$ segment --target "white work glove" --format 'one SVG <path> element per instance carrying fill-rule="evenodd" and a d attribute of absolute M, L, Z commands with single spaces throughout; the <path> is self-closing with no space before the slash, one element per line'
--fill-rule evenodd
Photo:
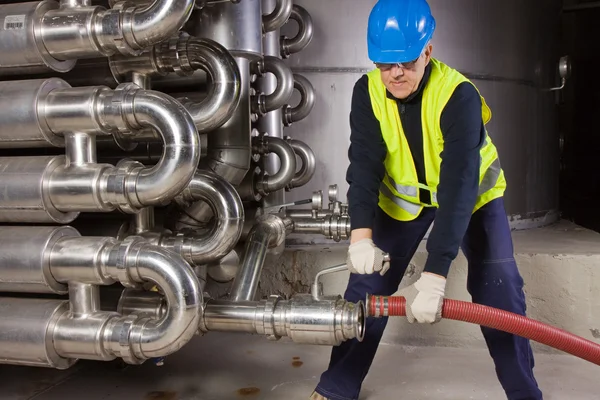
<path fill-rule="evenodd" d="M 389 270 L 390 265 L 389 261 L 384 262 L 384 252 L 374 245 L 372 239 L 363 239 L 350 245 L 347 254 L 347 267 L 352 273 L 359 274 L 372 274 L 378 270 L 382 276 Z"/>
<path fill-rule="evenodd" d="M 405 297 L 406 301 L 406 315 L 409 322 L 427 323 L 432 324 L 439 322 L 442 318 L 442 309 L 445 291 L 446 279 L 441 276 L 424 272 L 421 276 L 414 284 L 400 290 L 393 295 Z"/>

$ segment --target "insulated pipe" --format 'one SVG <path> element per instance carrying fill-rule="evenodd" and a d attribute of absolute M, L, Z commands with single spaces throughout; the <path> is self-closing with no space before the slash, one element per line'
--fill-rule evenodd
<path fill-rule="evenodd" d="M 180 234 L 173 236 L 166 236 L 161 239 L 160 246 L 172 250 L 182 255 L 188 262 L 198 265 L 216 261 L 225 256 L 234 248 L 242 233 L 244 222 L 244 210 L 242 201 L 234 187 L 223 179 L 211 171 L 205 170 L 198 170 L 189 185 L 176 199 L 179 204 L 186 205 L 190 202 L 206 202 L 212 210 L 214 217 L 214 224 L 207 234 Z"/>
<path fill-rule="evenodd" d="M 281 38 L 281 48 L 280 50 L 282 58 L 289 58 L 290 55 L 302 51 L 312 40 L 314 31 L 312 18 L 306 9 L 296 4 L 294 4 L 289 18 L 294 20 L 298 23 L 299 29 L 297 34 L 292 38 L 288 38 L 283 35 Z"/>
<path fill-rule="evenodd" d="M 240 72 L 235 60 L 231 55 L 221 44 L 209 39 L 191 37 L 183 32 L 165 42 L 158 44 L 151 49 L 136 57 L 117 55 L 110 58 L 110 68 L 115 79 L 119 82 L 124 82 L 136 71 L 144 71 L 151 76 L 164 75 L 175 72 L 179 75 L 188 75 L 200 69 L 207 73 L 210 84 L 210 88 L 204 99 L 198 103 L 185 98 L 180 100 L 191 115 L 200 133 L 209 132 L 219 127 L 229 120 L 239 105 L 241 80 Z"/>
<path fill-rule="evenodd" d="M 287 231 L 289 227 L 290 221 L 282 219 L 272 214 L 267 214 L 257 218 L 257 222 L 251 230 L 246 240 L 244 259 L 235 279 L 231 290 L 230 299 L 237 302 L 242 301 L 250 301 L 254 300 L 260 277 L 268 249 L 276 247 L 283 243 Z"/>
<path fill-rule="evenodd" d="M 279 157 L 280 163 L 280 168 L 278 172 L 271 176 L 264 174 L 256 181 L 256 191 L 263 195 L 285 188 L 294 178 L 296 170 L 296 156 L 292 147 L 284 139 L 266 136 L 253 138 L 253 151 L 262 155 L 269 153 L 274 153 Z"/>
<path fill-rule="evenodd" d="M 260 93 L 259 95 L 254 97 L 252 107 L 254 112 L 264 116 L 267 113 L 278 109 L 284 106 L 289 101 L 294 89 L 294 76 L 290 68 L 280 59 L 274 56 L 264 56 L 264 61 L 260 61 L 255 64 L 258 73 L 263 76 L 270 71 L 277 79 L 277 86 L 271 94 Z"/>
<path fill-rule="evenodd" d="M 294 107 L 287 105 L 284 107 L 282 119 L 285 126 L 289 126 L 293 123 L 301 120 L 307 117 L 314 107 L 316 96 L 315 90 L 310 81 L 302 75 L 298 74 L 294 74 L 294 88 L 300 92 L 301 99 L 298 105 Z"/>
<path fill-rule="evenodd" d="M 276 0 L 275 8 L 271 13 L 263 15 L 262 19 L 263 25 L 263 33 L 265 33 L 278 30 L 280 28 L 287 22 L 291 15 L 293 7 L 293 0 Z"/>
<path fill-rule="evenodd" d="M 305 143 L 301 141 L 288 138 L 286 140 L 292 147 L 295 153 L 300 159 L 302 163 L 300 170 L 295 175 L 291 182 L 287 185 L 286 189 L 288 190 L 305 185 L 311 180 L 316 170 L 316 156 L 310 147 Z"/>
<path fill-rule="evenodd" d="M 542 343 L 598 365 L 600 365 L 600 345 L 557 328 L 517 314 L 486 306 L 457 300 L 445 299 L 442 311 L 442 318 L 467 322 L 506 332 Z M 366 301 L 368 315 L 375 318 L 391 316 L 406 316 L 405 308 L 406 302 L 405 298 L 400 296 L 379 296 L 367 295 Z"/>

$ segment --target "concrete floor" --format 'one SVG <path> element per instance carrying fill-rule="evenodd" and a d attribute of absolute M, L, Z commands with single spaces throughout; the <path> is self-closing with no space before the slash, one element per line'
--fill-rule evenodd
<path fill-rule="evenodd" d="M 302 345 L 285 342 L 272 343 L 261 337 L 231 334 L 214 333 L 202 338 L 197 337 L 180 352 L 168 358 L 162 368 L 149 363 L 139 366 L 123 366 L 118 362 L 80 362 L 73 369 L 62 371 L 0 365 L 1 399 L 36 400 L 82 399 L 89 400 L 114 399 L 143 400 L 233 400 L 251 399 L 278 400 L 304 400 L 308 398 L 328 360 L 330 349 L 326 347 Z M 361 400 L 387 400 L 394 399 L 423 400 L 429 399 L 442 400 L 500 400 L 506 398 L 497 382 L 492 364 L 486 351 L 482 349 L 414 347 L 382 345 L 364 385 Z M 598 399 L 600 395 L 600 367 L 567 355 L 538 354 L 537 359 L 536 376 L 547 400 L 587 400 Z"/>

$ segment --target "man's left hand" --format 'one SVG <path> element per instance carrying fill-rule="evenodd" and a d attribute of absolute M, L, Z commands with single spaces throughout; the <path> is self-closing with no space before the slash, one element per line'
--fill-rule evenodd
<path fill-rule="evenodd" d="M 406 300 L 406 315 L 409 322 L 427 323 L 432 324 L 439 322 L 442 318 L 442 309 L 445 291 L 446 279 L 438 275 L 424 272 L 418 280 L 413 284 L 396 292 L 393 296 L 403 296 Z"/>

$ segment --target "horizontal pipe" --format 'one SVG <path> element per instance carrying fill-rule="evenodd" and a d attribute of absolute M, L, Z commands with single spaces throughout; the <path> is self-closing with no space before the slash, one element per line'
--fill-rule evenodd
<path fill-rule="evenodd" d="M 275 7 L 271 13 L 263 15 L 262 19 L 263 25 L 263 33 L 279 30 L 288 20 L 292 12 L 293 6 L 293 0 L 276 0 Z"/>
<path fill-rule="evenodd" d="M 189 185 L 176 199 L 179 204 L 188 207 L 190 202 L 205 202 L 212 210 L 214 216 L 213 227 L 206 233 L 167 235 L 161 240 L 161 246 L 172 250 L 180 254 L 189 262 L 197 265 L 210 263 L 218 260 L 227 255 L 236 245 L 242 233 L 244 222 L 244 210 L 242 201 L 234 187 L 222 178 L 211 171 L 205 170 L 198 170 Z"/>
<path fill-rule="evenodd" d="M 312 178 L 316 170 L 316 156 L 310 147 L 305 143 L 301 141 L 288 138 L 287 141 L 292 147 L 295 153 L 300 159 L 302 163 L 301 167 L 295 175 L 291 182 L 285 188 L 289 190 L 295 188 L 300 187 L 308 183 Z"/>
<path fill-rule="evenodd" d="M 233 301 L 250 301 L 254 300 L 260 277 L 268 249 L 276 247 L 284 241 L 289 222 L 271 214 L 267 214 L 259 218 L 246 239 L 245 253 L 243 261 L 238 271 L 231 290 L 230 299 Z"/>
<path fill-rule="evenodd" d="M 253 105 L 253 111 L 262 115 L 280 108 L 286 105 L 292 94 L 294 89 L 294 77 L 291 70 L 280 58 L 273 56 L 264 56 L 264 61 L 258 61 L 258 72 L 262 75 L 269 72 L 273 74 L 277 80 L 277 85 L 275 89 L 272 93 L 266 95 L 262 93 L 255 97 Z"/>
<path fill-rule="evenodd" d="M 109 56 L 117 52 L 124 54 L 137 55 L 144 49 L 166 40 L 178 32 L 190 16 L 193 10 L 194 0 L 155 0 L 151 4 L 138 6 L 130 4 L 107 10 L 102 7 L 64 7 L 46 12 L 36 28 L 41 32 L 40 42 L 43 43 L 44 51 L 59 61 L 95 57 L 100 55 Z"/>
<path fill-rule="evenodd" d="M 206 304 L 200 329 L 204 331 L 238 332 L 264 335 L 273 340 L 288 336 L 295 343 L 336 346 L 347 340 L 356 339 L 361 342 L 364 337 L 365 311 L 362 300 L 355 304 L 346 301 L 338 297 L 317 301 L 313 301 L 310 295 L 300 295 L 293 296 L 291 300 L 282 300 L 277 296 L 270 296 L 268 300 L 235 302 L 220 300 L 211 300 Z"/>
<path fill-rule="evenodd" d="M 296 4 L 294 4 L 289 18 L 295 20 L 298 24 L 299 29 L 297 34 L 293 38 L 289 38 L 282 36 L 280 40 L 281 45 L 281 58 L 289 58 L 290 55 L 301 51 L 312 41 L 314 30 L 312 18 L 306 9 Z"/>
<path fill-rule="evenodd" d="M 316 100 L 316 92 L 310 81 L 302 75 L 298 74 L 294 74 L 294 88 L 300 92 L 301 99 L 298 105 L 294 107 L 288 105 L 284 107 L 282 116 L 284 125 L 288 126 L 305 118 L 309 115 L 313 108 Z"/>
<path fill-rule="evenodd" d="M 89 334 L 103 339 L 102 347 L 97 344 L 87 350 L 90 356 L 100 356 L 98 347 L 109 353 L 131 361 L 163 356 L 173 353 L 189 341 L 197 329 L 202 309 L 202 294 L 199 289 L 199 283 L 192 269 L 182 257 L 170 251 L 151 245 L 138 237 L 128 238 L 121 242 L 108 238 L 86 237 L 82 238 L 66 238 L 60 241 L 54 246 L 50 255 L 50 271 L 59 282 L 74 281 L 90 284 L 109 284 L 118 281 L 127 286 L 134 286 L 146 282 L 152 282 L 159 286 L 164 294 L 167 302 L 166 312 L 159 320 L 131 320 L 126 317 L 107 317 L 103 324 L 98 326 L 97 331 L 89 330 Z M 55 333 L 55 339 L 62 355 L 69 356 L 69 348 L 74 346 L 68 336 L 61 333 L 59 324 Z M 120 338 L 128 338 L 128 343 L 124 344 Z M 65 322 L 66 326 L 72 326 L 71 322 Z M 81 356 L 81 347 L 77 356 Z"/>
<path fill-rule="evenodd" d="M 102 86 L 70 88 L 66 82 L 53 78 L 48 80 L 26 81 L 23 90 L 36 95 L 22 98 L 28 99 L 24 106 L 34 108 L 31 112 L 26 108 L 12 115 L 2 115 L 2 121 L 7 125 L 0 125 L 0 142 L 10 142 L 12 135 L 10 128 L 25 126 L 37 131 L 36 141 L 72 132 L 78 132 L 67 144 L 70 157 L 64 165 L 56 167 L 52 171 L 40 170 L 40 179 L 45 181 L 41 195 L 44 203 L 51 203 L 57 210 L 65 212 L 80 211 L 111 211 L 116 207 L 129 212 L 143 207 L 162 204 L 179 194 L 190 183 L 200 158 L 200 147 L 198 134 L 192 118 L 181 104 L 171 97 L 160 92 L 143 90 L 133 83 L 119 85 L 115 91 Z M 116 139 L 122 137 L 122 132 L 137 131 L 148 127 L 159 133 L 164 144 L 161 157 L 156 165 L 149 167 L 133 162 L 123 162 L 116 167 L 91 163 L 94 159 L 92 138 L 81 134 L 113 134 Z M 6 87 L 13 84 L 0 81 L 0 92 Z M 55 88 L 51 90 L 39 90 L 49 86 Z M 57 82 L 51 85 L 46 82 Z"/>

